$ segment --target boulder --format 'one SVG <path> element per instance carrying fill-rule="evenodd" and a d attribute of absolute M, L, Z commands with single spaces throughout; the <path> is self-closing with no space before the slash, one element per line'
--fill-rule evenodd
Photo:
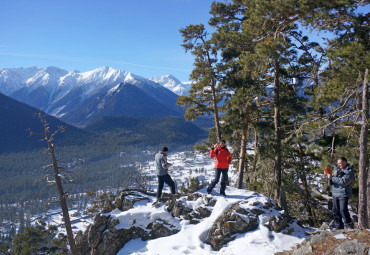
<path fill-rule="evenodd" d="M 258 225 L 258 215 L 252 213 L 252 212 L 240 207 L 241 202 L 239 202 L 230 207 L 225 213 L 217 219 L 209 231 L 206 239 L 206 243 L 210 244 L 214 250 L 220 250 L 224 244 L 230 241 L 235 239 L 235 234 L 240 233 L 245 233 L 245 232 L 257 229 Z"/>
<path fill-rule="evenodd" d="M 146 196 L 145 196 L 141 193 L 127 190 L 120 193 L 120 195 L 115 198 L 114 203 L 115 208 L 113 209 L 117 209 L 116 208 L 122 211 L 126 211 L 134 207 L 134 204 L 141 201 L 145 201 L 149 202 L 151 200 Z"/>
<path fill-rule="evenodd" d="M 356 255 L 363 255 L 365 251 L 366 247 L 367 244 L 358 242 L 358 240 L 349 240 L 342 243 L 338 246 L 335 249 L 333 255 L 345 255 L 349 254 Z"/>
<path fill-rule="evenodd" d="M 282 211 L 282 214 L 279 214 L 275 216 L 271 216 L 269 219 L 267 224 L 264 225 L 271 231 L 278 232 L 280 232 L 289 226 L 290 218 L 288 214 L 284 211 Z"/>
<path fill-rule="evenodd" d="M 153 223 L 150 223 L 147 227 L 147 229 L 150 229 L 150 232 L 141 238 L 144 240 L 153 239 L 168 236 L 175 234 L 179 232 L 179 230 L 174 228 L 175 227 L 169 224 L 165 221 L 157 221 Z"/>

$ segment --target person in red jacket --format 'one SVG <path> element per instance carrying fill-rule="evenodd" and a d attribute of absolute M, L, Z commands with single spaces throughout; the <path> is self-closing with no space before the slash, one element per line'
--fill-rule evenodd
<path fill-rule="evenodd" d="M 225 140 L 220 140 L 219 144 L 217 145 L 213 145 L 210 152 L 210 158 L 215 158 L 216 156 L 215 167 L 215 178 L 210 184 L 207 189 L 207 193 L 210 194 L 215 186 L 219 182 L 220 176 L 222 173 L 221 183 L 220 194 L 226 196 L 225 192 L 227 180 L 228 180 L 228 172 L 229 164 L 230 164 L 232 160 L 232 156 L 228 149 L 226 148 L 226 144 Z"/>

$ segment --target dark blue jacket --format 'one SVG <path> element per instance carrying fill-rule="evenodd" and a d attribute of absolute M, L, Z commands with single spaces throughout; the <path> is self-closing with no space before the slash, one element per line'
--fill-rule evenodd
<path fill-rule="evenodd" d="M 332 175 L 332 179 L 329 179 L 329 184 L 332 185 L 332 193 L 333 197 L 346 197 L 350 198 L 352 193 L 352 187 L 354 183 L 355 179 L 354 170 L 353 166 L 349 164 L 347 164 L 346 168 L 342 170 L 338 167 L 336 167 Z"/>

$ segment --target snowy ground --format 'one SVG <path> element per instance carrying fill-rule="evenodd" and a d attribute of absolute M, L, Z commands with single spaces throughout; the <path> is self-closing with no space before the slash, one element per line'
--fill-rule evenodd
<path fill-rule="evenodd" d="M 210 159 L 208 155 L 200 154 L 196 152 L 179 152 L 172 154 L 170 153 L 168 156 L 168 162 L 174 165 L 169 169 L 169 174 L 176 183 L 179 190 L 183 186 L 188 187 L 191 178 L 197 177 L 201 183 L 206 183 L 211 181 L 214 177 L 214 165 L 215 159 Z M 149 184 L 151 189 L 156 190 L 157 186 L 157 180 L 155 168 L 155 162 L 153 158 L 153 161 L 148 162 L 147 165 L 142 166 L 141 171 L 148 176 L 152 176 L 153 181 Z M 228 173 L 229 178 L 231 183 L 235 183 L 237 178 L 236 169 L 231 165 L 230 165 Z M 168 188 L 165 184 L 164 192 L 169 192 Z"/>
<path fill-rule="evenodd" d="M 204 243 L 207 236 L 208 231 L 216 219 L 233 204 L 248 197 L 256 193 L 246 190 L 239 190 L 231 187 L 227 187 L 226 192 L 228 196 L 224 197 L 218 194 L 219 188 L 219 183 L 211 194 L 217 198 L 217 202 L 213 209 L 211 216 L 202 220 L 199 224 L 195 225 L 190 224 L 185 220 L 181 221 L 173 217 L 162 207 L 156 208 L 152 206 L 152 200 L 148 203 L 137 203 L 133 209 L 123 212 L 116 210 L 112 212 L 112 216 L 120 220 L 120 224 L 117 227 L 125 228 L 134 224 L 145 226 L 148 221 L 158 217 L 168 219 L 171 224 L 180 230 L 180 232 L 172 236 L 146 241 L 139 239 L 133 240 L 126 244 L 117 255 L 124 255 L 128 254 L 139 255 L 165 255 L 188 254 L 200 255 L 213 254 L 236 255 L 247 254 L 273 254 L 280 251 L 286 250 L 295 245 L 302 242 L 305 237 L 305 230 L 297 225 L 293 225 L 295 232 L 291 235 L 287 235 L 280 233 L 271 232 L 263 225 L 270 216 L 279 213 L 275 211 L 270 214 L 263 214 L 259 216 L 259 227 L 254 231 L 248 232 L 244 234 L 238 234 L 235 240 L 230 242 L 219 251 L 212 250 L 211 246 Z M 207 183 L 214 178 L 214 159 L 210 159 L 208 155 L 202 155 L 195 152 L 180 152 L 178 153 L 169 154 L 167 161 L 173 164 L 169 172 L 170 176 L 176 181 L 179 190 L 181 186 L 187 187 L 189 183 L 189 178 L 197 176 L 201 182 Z M 71 216 L 74 213 L 78 214 L 71 217 L 74 230 L 76 232 L 80 230 L 84 231 L 93 220 L 86 215 L 80 214 L 74 210 L 70 210 Z M 149 184 L 150 188 L 156 191 L 157 185 L 157 178 L 155 174 L 155 164 L 154 160 L 138 166 L 145 175 L 153 177 Z M 48 214 L 51 219 L 50 223 L 60 225 L 62 224 L 62 218 L 59 210 L 55 211 L 49 211 Z M 230 167 L 229 172 L 229 177 L 231 183 L 235 183 L 237 175 L 236 170 Z M 169 193 L 169 189 L 166 184 L 163 191 Z M 198 191 L 206 194 L 206 187 Z M 267 198 L 261 195 L 258 199 L 263 200 Z M 62 233 L 64 228 L 59 228 Z M 196 201 L 188 203 L 198 203 Z"/>
<path fill-rule="evenodd" d="M 128 243 L 119 251 L 118 255 L 155 255 L 159 254 L 164 255 L 188 254 L 201 255 L 222 254 L 226 255 L 265 254 L 273 254 L 280 251 L 286 250 L 299 243 L 306 237 L 304 229 L 294 223 L 291 227 L 295 229 L 291 235 L 287 235 L 280 233 L 271 232 L 264 225 L 270 216 L 279 214 L 275 209 L 259 216 L 259 226 L 256 230 L 242 234 L 236 235 L 236 239 L 230 242 L 219 251 L 212 250 L 211 246 L 205 243 L 208 232 L 215 220 L 227 210 L 233 204 L 249 197 L 248 204 L 255 204 L 252 202 L 260 202 L 262 206 L 267 201 L 266 197 L 247 190 L 239 190 L 231 187 L 227 187 L 227 197 L 223 197 L 216 192 L 212 192 L 212 196 L 218 199 L 210 216 L 202 220 L 199 224 L 193 225 L 186 220 L 181 221 L 173 217 L 166 211 L 165 206 L 157 208 L 153 207 L 151 201 L 147 204 L 139 204 L 132 209 L 124 212 L 117 210 L 111 213 L 113 218 L 119 219 L 120 223 L 116 228 L 128 228 L 134 224 L 140 226 L 146 226 L 150 220 L 160 218 L 168 220 L 170 224 L 176 227 L 181 231 L 176 234 L 171 236 L 145 241 L 138 239 L 133 240 Z M 198 204 L 201 203 L 202 198 L 190 203 Z M 198 191 L 206 194 L 206 187 Z"/>

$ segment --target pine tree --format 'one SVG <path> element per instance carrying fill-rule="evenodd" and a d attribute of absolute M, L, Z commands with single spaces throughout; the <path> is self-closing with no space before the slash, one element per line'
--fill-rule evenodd
<path fill-rule="evenodd" d="M 363 14 L 355 12 L 359 6 L 369 4 L 363 1 L 350 1 L 338 4 L 331 9 L 323 9 L 322 13 L 317 13 L 317 18 L 321 18 L 325 14 L 325 19 L 321 22 L 313 22 L 313 26 L 319 24 L 320 28 L 334 32 L 337 36 L 329 41 L 329 45 L 327 49 L 327 55 L 330 63 L 321 76 L 323 81 L 315 91 L 315 100 L 317 112 L 324 111 L 320 119 L 323 130 L 331 129 L 334 134 L 344 137 L 345 145 L 341 148 L 336 147 L 337 153 L 344 151 L 343 155 L 338 156 L 346 155 L 353 163 L 360 157 L 359 172 L 359 228 L 367 228 L 369 223 L 369 214 L 368 210 L 369 196 L 366 185 L 368 173 L 367 167 L 368 161 L 368 153 L 366 149 L 367 139 L 365 134 L 367 129 L 368 107 L 368 96 L 364 95 L 369 91 L 366 89 L 367 83 L 367 76 L 366 71 L 368 68 L 370 59 L 369 26 L 369 13 Z M 357 143 L 355 136 L 359 137 Z M 352 154 L 348 152 L 355 149 Z M 363 124 L 361 129 L 359 123 Z M 351 143 L 355 143 L 352 147 Z"/>
<path fill-rule="evenodd" d="M 198 25 L 190 25 L 180 31 L 184 39 L 184 43 L 182 45 L 186 51 L 190 51 L 195 57 L 195 68 L 190 75 L 190 79 L 194 81 L 189 92 L 189 96 L 180 96 L 178 99 L 178 104 L 186 108 L 185 118 L 188 120 L 193 120 L 203 115 L 212 113 L 214 117 L 214 123 L 216 130 L 216 138 L 218 142 L 221 138 L 221 131 L 219 117 L 219 109 L 218 104 L 222 98 L 221 93 L 222 89 L 219 85 L 219 80 L 217 74 L 217 49 L 212 40 L 207 38 L 208 33 L 205 29 L 203 24 Z"/>
<path fill-rule="evenodd" d="M 57 228 L 54 226 L 47 226 L 45 222 L 40 221 L 34 226 L 30 227 L 26 227 L 24 233 L 18 233 L 14 239 L 14 253 L 22 255 L 22 254 L 26 255 L 31 254 L 54 254 L 58 251 L 65 250 L 65 247 L 59 246 L 61 247 L 56 247 L 53 242 L 58 242 L 58 238 L 56 236 L 57 232 Z"/>

